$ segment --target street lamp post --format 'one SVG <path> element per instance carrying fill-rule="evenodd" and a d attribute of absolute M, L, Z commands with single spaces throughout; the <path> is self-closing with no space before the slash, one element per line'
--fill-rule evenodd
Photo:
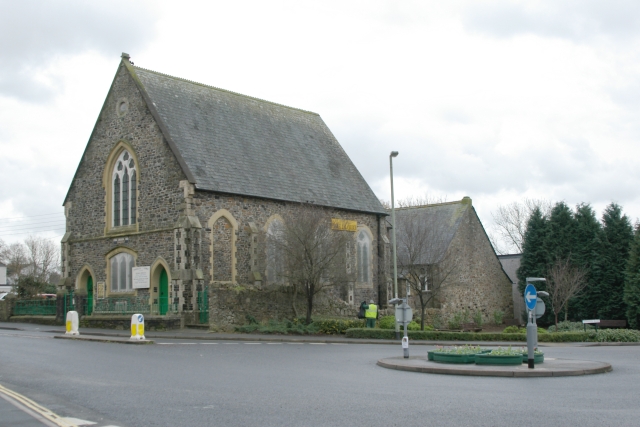
<path fill-rule="evenodd" d="M 397 268 L 396 245 L 396 235 L 395 212 L 394 197 L 393 174 L 393 166 L 392 159 L 400 154 L 396 151 L 392 151 L 389 156 L 390 164 L 391 199 L 392 225 L 392 235 L 393 257 L 393 266 L 394 294 L 394 298 L 398 299 L 397 278 Z M 395 326 L 395 333 L 396 339 L 400 339 L 399 325 L 396 319 Z"/>
<path fill-rule="evenodd" d="M 538 338 L 535 308 L 528 310 L 528 321 L 526 330 L 527 332 L 527 343 L 528 365 L 528 369 L 534 369 L 535 365 L 535 349 L 538 345 Z M 527 297 L 530 296 L 526 294 L 528 285 L 534 282 L 546 282 L 545 278 L 526 277 L 526 282 L 527 288 L 525 288 L 525 305 L 527 302 Z M 548 293 L 542 291 L 538 292 L 533 289 L 533 295 L 537 301 L 537 293 L 548 296 Z"/>

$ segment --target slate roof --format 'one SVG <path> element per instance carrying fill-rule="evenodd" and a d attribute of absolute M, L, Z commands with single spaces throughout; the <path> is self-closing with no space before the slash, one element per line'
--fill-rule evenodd
<path fill-rule="evenodd" d="M 428 235 L 430 242 L 427 244 L 421 260 L 416 263 L 421 265 L 432 264 L 441 261 L 449 247 L 461 223 L 465 213 L 472 208 L 471 199 L 465 198 L 459 201 L 396 209 L 396 238 L 397 242 L 401 242 L 405 237 L 406 230 L 403 226 L 403 219 L 408 219 L 412 216 L 416 219 L 425 227 L 429 230 Z M 398 258 L 402 259 L 402 248 L 399 244 L 397 248 L 398 254 Z"/>
<path fill-rule="evenodd" d="M 498 258 L 505 272 L 513 284 L 514 283 L 518 283 L 517 272 L 521 264 L 522 254 L 509 254 L 505 255 L 498 255 Z"/>
<path fill-rule="evenodd" d="M 364 212 L 387 214 L 378 199 L 331 132 L 318 114 L 289 107 L 136 67 L 124 57 L 123 64 L 128 68 L 141 90 L 188 178 L 197 189 L 296 202 L 309 202 L 324 206 Z"/>

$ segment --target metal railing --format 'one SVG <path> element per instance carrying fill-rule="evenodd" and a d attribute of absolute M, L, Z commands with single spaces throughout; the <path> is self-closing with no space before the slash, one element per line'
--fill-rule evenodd
<path fill-rule="evenodd" d="M 55 316 L 56 314 L 57 303 L 56 299 L 41 299 L 16 300 L 13 310 L 13 315 L 28 315 L 51 316 Z"/>
<path fill-rule="evenodd" d="M 143 314 L 156 315 L 163 314 L 177 314 L 179 309 L 177 300 L 168 299 L 164 304 L 160 304 L 157 297 L 150 301 L 150 296 L 135 297 L 131 295 L 126 297 L 112 297 L 96 299 L 94 308 L 92 309 L 93 314 L 116 314 L 125 315 L 138 313 Z M 161 314 L 161 307 L 163 312 Z"/>

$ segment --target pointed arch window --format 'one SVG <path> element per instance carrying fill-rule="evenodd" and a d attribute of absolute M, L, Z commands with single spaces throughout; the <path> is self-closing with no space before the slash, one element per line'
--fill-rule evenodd
<path fill-rule="evenodd" d="M 137 217 L 136 213 L 137 207 L 137 182 L 136 165 L 133 158 L 126 149 L 120 155 L 115 163 L 112 175 L 113 205 L 113 226 L 124 226 L 136 224 Z"/>
<path fill-rule="evenodd" d="M 132 269 L 134 266 L 134 257 L 128 253 L 122 252 L 115 255 L 109 259 L 111 271 L 110 279 L 111 283 L 111 292 L 124 292 L 132 290 Z"/>
<path fill-rule="evenodd" d="M 357 235 L 356 249 L 357 265 L 357 281 L 361 283 L 370 283 L 371 247 L 371 241 L 370 237 L 366 231 L 362 230 Z"/>
<path fill-rule="evenodd" d="M 269 225 L 266 236 L 267 262 L 266 276 L 269 283 L 284 283 L 284 256 L 280 241 L 284 232 L 284 228 L 282 222 L 276 218 Z"/>

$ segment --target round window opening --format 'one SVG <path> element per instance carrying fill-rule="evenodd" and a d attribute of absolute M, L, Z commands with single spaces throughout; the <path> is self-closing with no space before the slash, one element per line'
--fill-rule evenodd
<path fill-rule="evenodd" d="M 128 102 L 125 100 L 123 100 L 119 102 L 117 108 L 117 114 L 120 116 L 122 116 L 126 114 L 128 110 Z"/>

